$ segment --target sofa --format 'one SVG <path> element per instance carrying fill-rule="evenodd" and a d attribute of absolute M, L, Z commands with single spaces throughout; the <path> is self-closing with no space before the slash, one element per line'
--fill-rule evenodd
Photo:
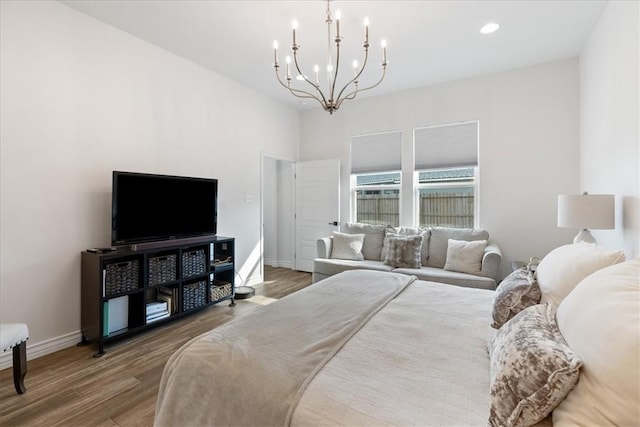
<path fill-rule="evenodd" d="M 442 227 L 415 228 L 411 227 L 391 227 L 358 223 L 345 223 L 340 232 L 334 232 L 333 235 L 318 239 L 317 244 L 318 257 L 314 259 L 312 277 L 314 283 L 343 271 L 361 269 L 383 271 L 413 275 L 419 279 L 460 286 L 494 290 L 499 282 L 500 266 L 502 255 L 498 245 L 489 241 L 489 234 L 486 230 Z"/>

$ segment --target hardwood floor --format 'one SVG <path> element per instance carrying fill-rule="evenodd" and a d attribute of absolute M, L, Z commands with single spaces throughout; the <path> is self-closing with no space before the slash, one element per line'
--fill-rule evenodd
<path fill-rule="evenodd" d="M 103 357 L 93 358 L 95 347 L 72 347 L 28 362 L 28 371 L 25 381 L 27 392 L 22 395 L 16 394 L 13 384 L 11 368 L 0 371 L 0 425 L 4 427 L 11 426 L 151 426 L 153 422 L 157 392 L 163 368 L 169 356 L 188 340 L 228 321 L 239 315 L 271 300 L 281 298 L 311 284 L 311 274 L 280 268 L 265 267 L 265 282 L 255 286 L 256 296 L 246 300 L 238 300 L 236 307 L 229 307 L 227 301 L 205 309 L 191 316 L 108 346 Z"/>

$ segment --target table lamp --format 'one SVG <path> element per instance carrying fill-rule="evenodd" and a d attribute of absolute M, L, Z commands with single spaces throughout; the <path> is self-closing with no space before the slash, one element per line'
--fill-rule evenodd
<path fill-rule="evenodd" d="M 589 194 L 586 192 L 581 195 L 558 195 L 558 212 L 557 223 L 558 227 L 571 228 L 578 228 L 581 230 L 574 239 L 573 243 L 585 242 L 590 243 L 596 243 L 595 239 L 592 235 L 589 229 L 615 229 L 615 216 L 614 195 L 602 194 Z"/>

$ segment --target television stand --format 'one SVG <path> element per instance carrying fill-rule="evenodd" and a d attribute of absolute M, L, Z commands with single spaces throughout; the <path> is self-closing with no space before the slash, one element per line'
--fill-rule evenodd
<path fill-rule="evenodd" d="M 213 235 L 157 242 L 150 245 L 132 247 L 118 247 L 115 251 L 101 252 L 84 251 L 81 255 L 81 314 L 82 344 L 95 343 L 98 347 L 96 358 L 104 354 L 104 346 L 109 343 L 178 319 L 225 300 L 230 300 L 230 306 L 235 306 L 235 249 L 235 238 Z"/>

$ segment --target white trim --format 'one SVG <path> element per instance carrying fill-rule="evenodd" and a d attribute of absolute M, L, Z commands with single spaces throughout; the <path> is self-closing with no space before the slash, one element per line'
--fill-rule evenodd
<path fill-rule="evenodd" d="M 29 345 L 29 341 L 27 341 L 27 360 L 32 360 L 76 345 L 81 341 L 82 335 L 80 331 L 76 331 L 51 339 Z M 0 369 L 10 368 L 12 365 L 12 351 L 8 350 L 0 354 Z"/>

